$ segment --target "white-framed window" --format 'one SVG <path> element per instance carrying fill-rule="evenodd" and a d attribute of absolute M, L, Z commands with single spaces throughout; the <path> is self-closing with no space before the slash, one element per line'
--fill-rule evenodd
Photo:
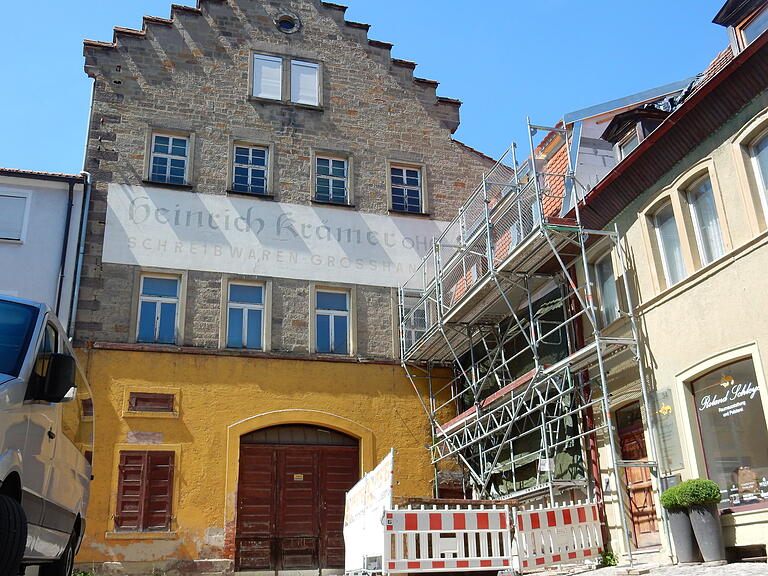
<path fill-rule="evenodd" d="M 14 242 L 23 242 L 26 231 L 28 215 L 29 195 L 25 193 L 5 192 L 0 191 L 0 240 L 4 240 Z"/>
<path fill-rule="evenodd" d="M 397 211 L 416 213 L 421 213 L 424 211 L 423 206 L 423 200 L 422 169 L 418 167 L 393 164 L 390 168 L 391 209 Z"/>
<path fill-rule="evenodd" d="M 635 129 L 622 140 L 618 143 L 619 156 L 619 160 L 623 159 L 633 151 L 639 145 L 640 141 L 639 136 L 636 129 Z"/>
<path fill-rule="evenodd" d="M 600 315 L 604 326 L 609 324 L 619 318 L 619 302 L 613 265 L 611 254 L 609 253 L 596 261 L 594 266 L 599 295 L 600 309 Z"/>
<path fill-rule="evenodd" d="M 262 146 L 257 146 L 235 143 L 233 153 L 232 191 L 241 193 L 259 195 L 269 195 L 269 148 Z"/>
<path fill-rule="evenodd" d="M 290 84 L 291 102 L 315 106 L 319 105 L 319 64 L 310 62 L 295 60 L 291 60 L 291 79 Z"/>
<path fill-rule="evenodd" d="M 350 346 L 350 292 L 320 289 L 315 292 L 315 349 L 317 353 L 349 354 Z"/>
<path fill-rule="evenodd" d="M 724 255 L 724 249 L 719 219 L 710 178 L 706 176 L 698 180 L 687 189 L 686 194 L 702 265 L 702 267 Z"/>
<path fill-rule="evenodd" d="M 346 158 L 326 156 L 317 156 L 315 159 L 315 200 L 323 202 L 329 202 L 341 204 L 349 204 L 349 164 Z"/>
<path fill-rule="evenodd" d="M 176 342 L 179 304 L 180 284 L 180 277 L 142 275 L 140 285 L 139 305 L 137 325 L 137 342 L 148 343 L 174 344 Z"/>
<path fill-rule="evenodd" d="M 759 195 L 763 204 L 765 214 L 768 214 L 768 131 L 760 136 L 749 148 L 749 151 L 753 166 L 756 182 L 759 188 Z"/>
<path fill-rule="evenodd" d="M 673 286 L 685 278 L 685 267 L 679 235 L 672 204 L 668 202 L 653 215 L 653 224 L 655 231 L 667 286 Z"/>
<path fill-rule="evenodd" d="M 252 75 L 252 97 L 288 102 L 313 106 L 320 106 L 320 67 L 319 63 L 264 54 L 253 54 Z M 284 74 L 285 70 L 290 70 L 289 74 Z"/>
<path fill-rule="evenodd" d="M 230 283 L 228 290 L 227 319 L 227 348 L 244 348 L 258 350 L 263 350 L 264 332 L 264 311 L 265 285 Z"/>
<path fill-rule="evenodd" d="M 425 335 L 426 329 L 428 322 L 428 314 L 427 303 L 411 310 L 406 310 L 406 316 L 401 326 L 403 333 L 404 347 L 404 351 L 408 350 Z"/>
<path fill-rule="evenodd" d="M 189 137 L 159 133 L 152 133 L 149 179 L 154 182 L 178 184 L 187 184 L 187 177 L 189 153 Z"/>

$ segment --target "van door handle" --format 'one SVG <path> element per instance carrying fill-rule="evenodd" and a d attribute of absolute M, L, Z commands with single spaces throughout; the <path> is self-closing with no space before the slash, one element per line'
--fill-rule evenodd
<path fill-rule="evenodd" d="M 52 429 L 49 429 L 47 433 L 48 437 L 52 440 L 55 439 L 56 435 L 53 431 Z"/>

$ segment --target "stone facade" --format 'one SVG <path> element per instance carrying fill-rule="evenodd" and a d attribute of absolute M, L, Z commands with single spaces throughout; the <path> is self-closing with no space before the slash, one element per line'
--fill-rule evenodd
<path fill-rule="evenodd" d="M 116 28 L 113 43 L 85 42 L 86 72 L 95 81 L 86 167 L 94 175 L 94 189 L 76 335 L 77 341 L 132 342 L 130 313 L 136 306 L 137 272 L 125 266 L 101 262 L 108 183 L 141 185 L 147 177 L 148 140 L 153 129 L 180 132 L 191 136 L 190 192 L 207 194 L 227 194 L 233 140 L 269 144 L 273 156 L 272 191 L 279 202 L 309 204 L 312 196 L 311 164 L 315 150 L 337 152 L 351 158 L 353 207 L 337 209 L 388 214 L 387 184 L 389 160 L 423 165 L 429 215 L 412 217 L 450 220 L 493 160 L 451 139 L 451 133 L 458 125 L 458 101 L 436 97 L 436 82 L 413 77 L 414 63 L 390 58 L 391 45 L 367 39 L 367 25 L 345 21 L 343 7 L 319 2 L 274 2 L 202 0 L 198 9 L 173 6 L 171 20 L 146 17 L 142 32 Z M 249 98 L 249 64 L 254 50 L 322 62 L 322 107 L 314 108 Z M 362 356 L 381 358 L 396 358 L 395 337 L 396 298 L 393 290 L 358 287 L 357 352 Z M 308 330 L 309 283 L 275 279 L 272 294 L 272 350 L 306 354 L 310 349 Z M 221 274 L 190 272 L 187 279 L 186 316 L 179 344 L 209 348 L 219 347 Z M 301 31 L 290 35 L 280 32 L 272 20 L 285 11 L 300 17 Z"/>

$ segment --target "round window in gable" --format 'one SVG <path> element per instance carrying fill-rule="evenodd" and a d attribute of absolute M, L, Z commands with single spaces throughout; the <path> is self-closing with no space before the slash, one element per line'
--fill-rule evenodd
<path fill-rule="evenodd" d="M 279 30 L 284 33 L 289 34 L 297 32 L 300 29 L 301 25 L 299 18 L 295 14 L 285 13 L 279 16 L 275 19 L 275 23 Z"/>

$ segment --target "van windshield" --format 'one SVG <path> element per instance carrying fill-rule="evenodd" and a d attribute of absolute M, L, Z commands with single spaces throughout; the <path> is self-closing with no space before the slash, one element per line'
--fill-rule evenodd
<path fill-rule="evenodd" d="M 14 377 L 19 375 L 34 328 L 37 311 L 34 307 L 14 302 L 0 301 L 0 373 L 9 375 Z"/>

